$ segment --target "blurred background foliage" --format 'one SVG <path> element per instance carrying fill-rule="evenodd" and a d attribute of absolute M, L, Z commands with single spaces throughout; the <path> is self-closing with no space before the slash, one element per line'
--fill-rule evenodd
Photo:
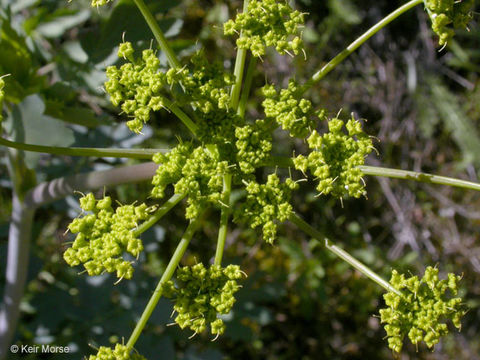
<path fill-rule="evenodd" d="M 386 335 L 376 315 L 383 304 L 381 289 L 324 250 L 322 243 L 315 242 L 288 223 L 282 226 L 279 241 L 273 246 L 262 243 L 257 233 L 249 229 L 231 228 L 224 262 L 238 263 L 248 275 L 233 311 L 227 318 L 227 333 L 213 343 L 207 334 L 194 337 L 169 324 L 172 304 L 162 299 L 136 346 L 148 359 L 389 359 L 394 357 L 382 338 Z M 307 94 L 316 106 L 346 118 L 353 112 L 357 118 L 366 118 L 365 130 L 376 138 L 377 155 L 371 155 L 366 163 L 439 174 L 478 181 L 480 161 L 480 20 L 478 6 L 469 30 L 462 31 L 440 52 L 426 15 L 420 6 L 409 12 L 376 35 Z M 109 102 L 102 89 L 105 67 L 116 62 L 116 48 L 123 36 L 143 49 L 153 45 L 152 35 L 131 1 L 115 1 L 113 6 L 91 9 L 87 0 L 64 1 L 50 0 L 0 0 L 0 74 L 12 74 L 6 78 L 7 115 L 2 133 L 17 141 L 46 145 L 112 147 L 168 147 L 177 143 L 177 136 L 189 137 L 182 125 L 167 113 L 158 113 L 141 136 L 131 135 L 124 124 L 124 118 Z M 480 331 L 480 195 L 475 192 L 395 180 L 367 178 L 368 199 L 340 201 L 315 195 L 313 184 L 304 185 L 295 196 L 295 209 L 309 222 L 388 279 L 392 268 L 421 275 L 426 265 L 438 264 L 441 272 L 463 273 L 462 293 L 470 310 L 464 318 L 462 333 L 452 332 L 432 351 L 407 345 L 400 359 L 480 359 Z M 35 218 L 28 286 L 21 307 L 22 312 L 15 343 L 68 345 L 74 353 L 67 355 L 35 354 L 21 359 L 71 359 L 94 353 L 94 348 L 129 336 L 186 225 L 180 206 L 144 235 L 146 250 L 138 263 L 134 279 L 114 286 L 110 276 L 89 278 L 66 265 L 61 257 L 69 236 L 64 234 L 67 225 L 79 212 L 74 195 L 39 210 Z M 308 14 L 304 36 L 307 59 L 269 54 L 259 64 L 254 86 L 262 86 L 266 80 L 285 86 L 291 76 L 302 82 L 358 36 L 404 2 L 395 0 L 330 0 L 326 1 L 298 0 L 291 3 Z M 235 52 L 233 41 L 222 36 L 222 23 L 239 11 L 242 1 L 192 0 L 151 1 L 147 2 L 183 63 L 197 49 L 203 47 L 209 59 L 223 59 L 225 66 L 231 70 Z M 80 158 L 26 153 L 23 157 L 28 168 L 35 171 L 37 182 L 75 173 L 108 168 L 135 161 L 109 158 Z M 219 214 L 211 212 L 182 263 L 210 262 L 214 251 Z M 5 264 L 12 184 L 7 175 L 7 149 L 2 147 L 0 161 L 0 258 Z M 148 197 L 149 183 L 105 189 L 120 202 L 127 203 Z M 306 150 L 302 142 L 292 143 L 283 132 L 277 132 L 277 155 Z M 249 117 L 261 116 L 258 92 L 253 95 L 248 108 Z M 0 277 L 0 294 L 5 279 L 3 268 Z"/>

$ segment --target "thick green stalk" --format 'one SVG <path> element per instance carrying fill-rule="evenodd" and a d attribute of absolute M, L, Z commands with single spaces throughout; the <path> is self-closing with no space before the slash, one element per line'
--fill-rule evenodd
<path fill-rule="evenodd" d="M 101 157 L 132 158 L 137 159 L 151 159 L 154 154 L 160 152 L 166 152 L 169 150 L 161 149 L 136 149 L 94 148 L 72 147 L 62 147 L 46 146 L 22 143 L 7 140 L 0 137 L 0 145 L 25 151 L 36 152 L 68 156 Z"/>
<path fill-rule="evenodd" d="M 166 99 L 163 99 L 166 108 L 167 108 L 175 114 L 194 135 L 196 135 L 197 134 L 198 126 L 191 120 L 189 116 L 185 113 L 174 103 Z"/>
<path fill-rule="evenodd" d="M 236 111 L 238 106 L 243 80 L 243 75 L 246 57 L 247 51 L 246 49 L 242 49 L 238 48 L 237 52 L 234 70 L 235 83 L 232 87 L 231 92 L 231 107 Z M 243 12 L 247 12 L 249 0 L 244 0 Z M 240 37 L 243 35 L 240 33 Z"/>
<path fill-rule="evenodd" d="M 251 57 L 249 63 L 245 79 L 244 86 L 240 101 L 238 105 L 237 114 L 241 117 L 243 118 L 245 114 L 246 106 L 251 88 L 253 79 L 253 75 L 256 67 L 256 62 L 257 62 L 255 57 Z"/>
<path fill-rule="evenodd" d="M 419 172 L 372 166 L 358 166 L 365 175 L 369 175 L 393 178 L 417 181 L 427 183 L 444 185 L 479 191 L 480 191 L 480 184 L 474 182 L 448 177 L 442 176 Z"/>
<path fill-rule="evenodd" d="M 222 202 L 220 224 L 218 236 L 216 252 L 214 262 L 215 265 L 221 265 L 227 235 L 228 225 L 228 220 L 230 212 L 230 198 L 231 190 L 232 174 L 225 174 L 224 177 Z"/>
<path fill-rule="evenodd" d="M 199 217 L 192 221 L 188 226 L 172 257 L 169 262 L 165 271 L 162 276 L 141 317 L 131 335 L 126 345 L 128 349 L 132 350 L 134 346 L 158 302 L 161 297 L 163 290 L 163 285 L 171 279 L 187 248 L 189 243 L 193 236 L 202 218 Z"/>
<path fill-rule="evenodd" d="M 137 237 L 154 225 L 156 223 L 169 211 L 179 202 L 186 196 L 183 194 L 175 194 L 168 200 L 159 208 L 144 222 L 133 231 L 134 236 Z"/>
<path fill-rule="evenodd" d="M 146 5 L 143 0 L 133 0 L 136 5 L 142 14 L 147 23 L 155 37 L 162 51 L 166 54 L 167 60 L 170 66 L 174 68 L 179 68 L 180 64 L 174 52 L 169 45 L 163 33 L 154 17 Z"/>
<path fill-rule="evenodd" d="M 359 168 L 365 175 L 377 176 L 409 180 L 413 180 L 419 182 L 449 186 L 472 190 L 480 191 L 480 183 L 448 177 L 419 172 L 374 166 L 361 165 Z M 264 163 L 265 166 L 275 167 L 292 168 L 294 167 L 293 160 L 287 157 L 273 156 Z"/>
<path fill-rule="evenodd" d="M 402 296 L 402 293 L 396 289 L 380 276 L 373 271 L 367 266 L 356 259 L 351 255 L 344 250 L 335 245 L 329 240 L 323 236 L 324 235 L 311 226 L 298 216 L 293 213 L 289 218 L 289 220 L 298 226 L 302 230 L 314 238 L 320 241 L 324 241 L 326 248 L 366 276 L 368 277 L 376 283 L 384 288 L 388 291 L 394 292 L 400 296 Z"/>
<path fill-rule="evenodd" d="M 299 90 L 299 94 L 302 94 L 320 80 L 365 42 L 371 37 L 388 24 L 405 12 L 419 4 L 423 3 L 423 0 L 412 0 L 395 10 L 369 29 L 346 48 L 325 65 L 308 80 Z"/>

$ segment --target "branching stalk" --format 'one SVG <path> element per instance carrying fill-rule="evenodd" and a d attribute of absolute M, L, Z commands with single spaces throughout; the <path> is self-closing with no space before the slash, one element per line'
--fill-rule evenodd
<path fill-rule="evenodd" d="M 171 198 L 164 203 L 161 207 L 156 210 L 154 214 L 153 214 L 135 230 L 134 229 L 133 233 L 136 238 L 146 231 L 156 223 L 169 211 L 179 202 L 186 196 L 182 194 L 174 194 Z"/>
<path fill-rule="evenodd" d="M 246 58 L 247 50 L 238 48 L 236 58 L 235 65 L 234 69 L 235 83 L 232 87 L 231 92 L 231 107 L 236 111 L 238 106 L 243 80 L 243 75 L 245 63 Z M 244 0 L 243 12 L 247 12 L 249 0 Z M 240 33 L 240 37 L 243 35 Z"/>
<path fill-rule="evenodd" d="M 367 266 L 356 259 L 344 250 L 335 245 L 329 240 L 322 235 L 319 231 L 312 227 L 297 215 L 293 213 L 292 214 L 289 219 L 292 222 L 305 232 L 314 238 L 325 243 L 326 248 L 356 269 L 382 287 L 388 291 L 394 292 L 400 296 L 403 296 L 402 293 L 391 285 L 379 275 L 377 274 Z"/>
<path fill-rule="evenodd" d="M 250 59 L 245 79 L 243 91 L 240 100 L 237 111 L 237 113 L 240 117 L 244 118 L 246 108 L 246 104 L 248 100 L 252 84 L 254 71 L 255 71 L 256 65 L 257 62 L 255 57 L 252 56 Z"/>
<path fill-rule="evenodd" d="M 163 284 L 170 280 L 182 258 L 202 218 L 199 217 L 192 221 L 188 226 L 183 236 L 170 260 L 164 273 L 163 274 L 142 315 L 131 335 L 126 345 L 128 349 L 132 350 L 135 344 L 146 324 L 157 304 L 162 295 L 163 289 Z"/>
<path fill-rule="evenodd" d="M 193 134 L 195 135 L 197 134 L 198 126 L 192 121 L 188 115 L 184 112 L 174 103 L 164 98 L 163 101 L 166 107 L 176 115 Z"/>
<path fill-rule="evenodd" d="M 140 11 L 155 37 L 162 51 L 166 54 L 167 60 L 170 66 L 174 68 L 179 68 L 180 64 L 174 52 L 171 48 L 166 39 L 160 27 L 152 14 L 143 0 L 133 0 L 136 5 Z"/>
<path fill-rule="evenodd" d="M 129 149 L 101 148 L 67 147 L 59 147 L 38 145 L 22 143 L 7 140 L 0 137 L 0 145 L 26 151 L 44 153 L 67 156 L 103 157 L 127 158 L 140 159 L 151 159 L 154 154 L 160 152 L 165 152 L 170 151 L 165 149 Z"/>
<path fill-rule="evenodd" d="M 413 180 L 419 182 L 444 185 L 466 189 L 480 191 L 480 183 L 473 182 L 454 178 L 413 171 L 403 170 L 372 166 L 359 166 L 359 167 L 365 175 L 369 175 L 393 178 L 408 180 Z"/>
<path fill-rule="evenodd" d="M 298 93 L 302 94 L 319 81 L 332 70 L 357 49 L 371 37 L 388 24 L 402 14 L 414 7 L 424 2 L 421 0 L 412 0 L 398 8 L 384 18 L 369 29 L 325 65 L 317 72 L 299 89 Z"/>
<path fill-rule="evenodd" d="M 217 245 L 214 263 L 216 265 L 221 265 L 227 235 L 228 225 L 228 220 L 230 212 L 230 198 L 231 190 L 232 174 L 225 174 L 224 176 L 223 191 L 221 213 L 220 224 L 218 236 Z"/>
<path fill-rule="evenodd" d="M 401 179 L 406 180 L 411 180 L 419 182 L 449 186 L 472 190 L 480 191 L 480 183 L 449 177 L 420 172 L 382 167 L 363 165 L 359 167 L 365 175 L 377 176 Z M 293 160 L 287 157 L 272 156 L 264 165 L 273 167 L 294 168 Z"/>

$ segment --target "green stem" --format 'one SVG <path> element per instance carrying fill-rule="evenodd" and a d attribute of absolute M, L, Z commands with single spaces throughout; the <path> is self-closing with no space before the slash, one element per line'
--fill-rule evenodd
<path fill-rule="evenodd" d="M 411 0 L 388 15 L 379 22 L 369 29 L 346 48 L 325 65 L 308 80 L 299 90 L 299 94 L 302 94 L 325 76 L 366 41 L 380 30 L 392 21 L 408 10 L 423 2 L 423 0 Z"/>
<path fill-rule="evenodd" d="M 167 60 L 170 66 L 174 68 L 180 68 L 180 63 L 175 54 L 169 45 L 162 31 L 154 17 L 146 5 L 143 0 L 133 0 L 136 5 L 142 14 L 147 23 L 155 37 L 162 51 L 166 54 Z"/>
<path fill-rule="evenodd" d="M 198 126 L 192 121 L 188 115 L 184 112 L 174 103 L 166 99 L 163 99 L 166 108 L 167 108 L 175 114 L 194 135 L 196 135 L 197 134 Z"/>
<path fill-rule="evenodd" d="M 329 240 L 322 235 L 319 231 L 312 227 L 297 215 L 293 213 L 289 216 L 289 220 L 299 227 L 302 230 L 314 238 L 320 241 L 324 241 L 326 248 L 356 269 L 379 285 L 387 290 L 395 293 L 400 296 L 403 296 L 401 292 L 396 289 L 380 276 L 373 271 L 367 266 L 356 259 L 344 250 L 335 245 Z"/>
<path fill-rule="evenodd" d="M 159 208 L 144 222 L 133 231 L 134 236 L 137 237 L 154 225 L 156 223 L 169 211 L 179 202 L 186 196 L 183 194 L 175 194 L 168 200 Z"/>
<path fill-rule="evenodd" d="M 232 87 L 231 92 L 231 105 L 232 109 L 237 110 L 241 89 L 242 85 L 243 75 L 245 63 L 246 58 L 247 50 L 238 48 L 236 58 L 235 65 L 234 69 L 235 83 Z M 244 13 L 248 11 L 248 6 L 249 0 L 244 0 L 243 11 Z M 240 37 L 242 37 L 242 33 L 240 33 Z"/>
<path fill-rule="evenodd" d="M 128 349 L 132 350 L 134 346 L 158 302 L 161 297 L 163 290 L 163 285 L 171 279 L 188 246 L 188 245 L 194 234 L 200 222 L 200 217 L 192 221 L 188 226 L 172 257 L 169 262 L 165 271 L 162 276 L 141 317 L 131 335 L 126 345 Z"/>
<path fill-rule="evenodd" d="M 377 176 L 409 180 L 426 183 L 443 185 L 455 187 L 472 190 L 480 191 L 480 183 L 448 177 L 419 172 L 389 168 L 363 165 L 358 168 L 366 175 Z M 263 164 L 266 166 L 273 167 L 292 168 L 294 167 L 293 160 L 287 157 L 272 156 Z"/>
<path fill-rule="evenodd" d="M 237 113 L 240 117 L 244 118 L 244 116 L 246 108 L 246 104 L 248 100 L 252 84 L 254 71 L 255 71 L 257 60 L 255 57 L 251 57 L 249 63 L 245 79 L 243 91 L 238 106 Z"/>
<path fill-rule="evenodd" d="M 214 261 L 214 265 L 221 265 L 226 239 L 228 227 L 228 220 L 230 212 L 230 198 L 231 190 L 232 174 L 224 174 L 223 192 L 223 196 L 222 200 L 224 204 L 222 204 L 221 212 L 220 225 L 218 235 L 217 245 L 215 257 Z"/>
<path fill-rule="evenodd" d="M 36 145 L 10 141 L 0 137 L 0 145 L 25 151 L 36 152 L 69 156 L 81 156 L 104 157 L 129 158 L 140 159 L 151 159 L 155 153 L 169 151 L 164 149 L 119 149 L 93 148 L 71 147 L 60 147 Z"/>
<path fill-rule="evenodd" d="M 365 175 L 369 175 L 393 178 L 409 180 L 420 182 L 450 186 L 473 190 L 480 191 L 480 184 L 473 182 L 449 177 L 441 176 L 425 173 L 405 170 L 401 170 L 374 166 L 358 166 Z"/>

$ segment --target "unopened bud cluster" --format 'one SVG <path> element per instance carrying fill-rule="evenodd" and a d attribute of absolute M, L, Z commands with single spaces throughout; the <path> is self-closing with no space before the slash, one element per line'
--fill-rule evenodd
<path fill-rule="evenodd" d="M 365 158 L 372 150 L 373 146 L 370 137 L 363 132 L 360 122 L 352 118 L 346 124 L 341 120 L 337 118 L 328 120 L 329 132 L 321 135 L 315 130 L 311 134 L 308 139 L 309 148 L 313 150 L 307 157 L 300 155 L 293 159 L 295 168 L 305 173 L 309 170 L 319 182 L 316 189 L 322 194 L 331 194 L 336 197 L 340 198 L 349 196 L 357 198 L 365 194 L 364 185 L 362 181 L 362 173 L 358 166 L 364 164 Z M 344 124 L 348 132 L 346 135 L 343 130 Z"/>
<path fill-rule="evenodd" d="M 68 228 L 72 233 L 77 234 L 72 246 L 65 251 L 64 256 L 65 261 L 71 266 L 83 265 L 89 275 L 99 275 L 105 272 L 116 272 L 117 277 L 121 279 L 130 279 L 133 274 L 133 268 L 131 262 L 124 259 L 123 254 L 128 253 L 137 259 L 143 248 L 142 241 L 136 237 L 132 231 L 137 227 L 139 222 L 148 218 L 147 206 L 143 204 L 136 206 L 132 205 L 118 206 L 115 211 L 111 206 L 112 199 L 107 196 L 100 200 L 96 200 L 93 194 L 89 193 L 80 199 L 80 206 L 84 212 L 84 216 L 74 219 Z"/>
<path fill-rule="evenodd" d="M 225 327 L 223 320 L 217 315 L 228 314 L 236 301 L 234 295 L 240 288 L 236 281 L 241 278 L 243 274 L 238 265 L 229 265 L 224 268 L 218 265 L 211 265 L 207 270 L 202 263 L 189 267 L 182 267 L 177 270 L 177 280 L 176 285 L 171 281 L 165 283 L 163 289 L 163 295 L 169 298 L 174 298 L 174 310 L 177 314 L 175 321 L 182 329 L 188 328 L 197 333 L 203 333 L 210 325 L 210 332 L 214 335 L 220 335 L 224 333 Z"/>
<path fill-rule="evenodd" d="M 412 276 L 407 278 L 393 269 L 390 284 L 404 294 L 401 296 L 393 292 L 389 292 L 384 295 L 387 308 L 380 310 L 381 322 L 386 324 L 385 329 L 387 333 L 389 347 L 396 352 L 401 352 L 404 336 L 408 337 L 412 343 L 417 345 L 423 340 L 429 348 L 437 344 L 442 336 L 448 333 L 448 327 L 444 321 L 450 319 L 455 327 L 461 329 L 461 319 L 465 312 L 462 308 L 462 299 L 456 296 L 458 292 L 458 283 L 461 277 L 449 272 L 447 279 L 439 280 L 437 268 L 427 267 L 422 279 Z"/>
<path fill-rule="evenodd" d="M 444 45 L 455 35 L 455 29 L 465 29 L 472 18 L 472 11 L 475 1 L 473 0 L 425 0 L 425 6 L 432 22 L 432 29 L 439 37 L 439 44 Z"/>
<path fill-rule="evenodd" d="M 224 35 L 240 35 L 236 42 L 239 49 L 249 49 L 256 58 L 265 55 L 266 48 L 271 46 L 275 48 L 278 53 L 283 54 L 287 53 L 297 55 L 303 48 L 303 44 L 301 38 L 297 35 L 299 27 L 304 24 L 304 14 L 292 9 L 286 1 L 266 0 L 251 0 L 248 4 L 247 12 L 237 14 L 235 20 L 229 20 L 224 25 Z"/>

